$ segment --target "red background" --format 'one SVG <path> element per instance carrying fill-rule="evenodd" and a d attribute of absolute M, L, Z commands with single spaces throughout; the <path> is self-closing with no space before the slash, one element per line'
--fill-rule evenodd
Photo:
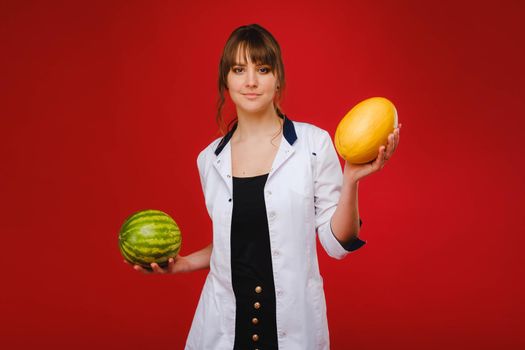
<path fill-rule="evenodd" d="M 211 241 L 211 224 L 205 208 L 196 165 L 197 153 L 218 135 L 214 120 L 218 58 L 229 33 L 239 25 L 257 22 L 271 30 L 282 46 L 288 85 L 283 107 L 292 120 L 311 122 L 333 133 L 341 117 L 356 103 L 370 96 L 386 96 L 396 104 L 403 127 L 399 148 L 387 167 L 359 183 L 359 205 L 364 224 L 361 235 L 369 244 L 340 262 L 319 251 L 321 270 L 325 281 L 332 349 L 516 349 L 524 347 L 524 216 L 523 155 L 524 103 L 523 7 L 519 1 L 475 2 L 365 1 L 218 2 L 198 1 L 177 2 L 119 1 L 105 2 L 3 1 L 0 8 L 1 47 L 1 171 L 2 273 L 0 331 L 1 348 L 114 349 L 170 348 L 182 349 L 207 271 L 168 276 L 144 276 L 123 263 L 117 245 L 117 233 L 125 217 L 140 209 L 155 208 L 170 213 L 183 229 L 183 256 L 203 247 Z"/>

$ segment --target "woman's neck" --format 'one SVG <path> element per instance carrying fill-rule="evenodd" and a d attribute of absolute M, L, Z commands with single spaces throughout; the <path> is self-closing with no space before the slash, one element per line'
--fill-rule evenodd
<path fill-rule="evenodd" d="M 238 124 L 233 137 L 238 142 L 249 140 L 265 140 L 269 137 L 273 137 L 281 129 L 282 119 L 277 114 L 273 106 L 269 109 L 258 113 L 248 113 L 238 110 L 237 109 Z"/>

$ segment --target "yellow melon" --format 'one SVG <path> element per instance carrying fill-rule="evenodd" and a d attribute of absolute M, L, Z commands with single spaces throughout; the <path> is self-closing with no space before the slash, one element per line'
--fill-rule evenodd
<path fill-rule="evenodd" d="M 357 164 L 363 164 L 375 160 L 378 155 L 379 147 L 382 145 L 386 146 L 388 141 L 388 135 L 393 132 L 398 125 L 398 118 L 396 109 L 392 102 L 383 97 L 372 97 L 359 103 L 350 110 L 343 118 L 340 122 L 336 130 L 335 137 L 335 146 L 340 156 L 350 163 Z"/>

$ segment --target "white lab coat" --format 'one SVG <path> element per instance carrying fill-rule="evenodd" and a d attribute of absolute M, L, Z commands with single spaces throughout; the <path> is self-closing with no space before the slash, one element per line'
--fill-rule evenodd
<path fill-rule="evenodd" d="M 276 299 L 276 316 L 279 350 L 329 350 L 329 337 L 323 281 L 319 271 L 316 247 L 316 232 L 325 251 L 333 258 L 342 259 L 351 251 L 357 249 L 367 242 L 357 239 L 350 247 L 341 245 L 331 230 L 330 221 L 339 200 L 342 181 L 342 170 L 329 133 L 311 124 L 291 121 L 288 117 L 284 117 L 283 136 L 264 189 L 264 194 L 269 230 Z M 234 345 L 236 305 L 232 284 L 230 258 L 230 231 L 233 205 L 232 196 L 231 150 L 229 140 L 233 130 L 223 138 L 216 139 L 198 155 L 197 162 L 207 210 L 213 222 L 213 248 L 210 263 L 210 270 L 206 278 L 186 343 L 185 350 L 232 350 Z"/>

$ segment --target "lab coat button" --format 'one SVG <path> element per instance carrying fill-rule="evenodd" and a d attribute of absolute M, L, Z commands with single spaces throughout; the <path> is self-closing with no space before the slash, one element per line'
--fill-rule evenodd
<path fill-rule="evenodd" d="M 282 331 L 278 334 L 282 337 L 285 337 L 286 336 L 286 332 L 284 331 Z"/>
<path fill-rule="evenodd" d="M 262 287 L 261 286 L 257 286 L 255 289 L 255 292 L 258 294 L 262 292 Z"/>
<path fill-rule="evenodd" d="M 231 202 L 232 200 L 232 198 L 229 198 L 228 201 Z"/>
<path fill-rule="evenodd" d="M 277 290 L 276 292 L 277 296 L 282 296 L 283 295 L 283 291 L 281 290 Z"/>
<path fill-rule="evenodd" d="M 280 255 L 280 252 L 277 250 L 273 250 L 272 253 L 273 256 L 276 257 Z"/>
<path fill-rule="evenodd" d="M 276 215 L 275 212 L 270 212 L 269 216 L 271 218 L 269 219 L 274 219 Z"/>

